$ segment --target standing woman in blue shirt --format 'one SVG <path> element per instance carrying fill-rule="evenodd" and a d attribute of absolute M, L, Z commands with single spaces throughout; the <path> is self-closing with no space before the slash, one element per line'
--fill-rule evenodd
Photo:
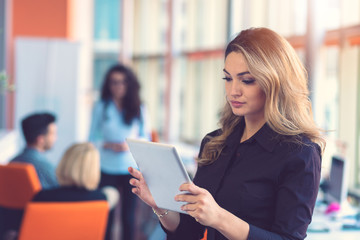
<path fill-rule="evenodd" d="M 319 186 L 321 163 L 321 155 L 324 144 L 320 131 L 313 119 L 307 84 L 307 73 L 293 48 L 284 38 L 267 28 L 251 28 L 241 32 L 227 45 L 223 70 L 226 96 L 226 102 L 220 122 L 221 128 L 205 136 L 201 144 L 198 162 L 199 166 L 193 182 L 182 184 L 179 189 L 192 194 L 180 194 L 175 197 L 176 201 L 183 202 L 182 210 L 186 211 L 189 215 L 158 208 L 146 185 L 144 178 L 138 170 L 129 167 L 129 171 L 134 177 L 129 183 L 134 186 L 132 191 L 153 208 L 167 234 L 167 240 L 199 240 L 203 235 L 206 228 L 208 232 L 207 240 L 237 239 L 242 240 L 249 239 L 264 240 L 286 239 L 297 240 L 305 238 L 308 225 L 310 224 Z M 212 93 L 208 93 L 210 98 Z"/>
<path fill-rule="evenodd" d="M 132 240 L 134 237 L 134 215 L 136 204 L 136 197 L 131 193 L 131 189 L 128 183 L 131 176 L 127 171 L 128 167 L 137 167 L 125 141 L 127 137 L 136 138 L 142 138 L 150 140 L 150 133 L 148 125 L 148 120 L 144 108 L 141 104 L 139 93 L 140 85 L 136 76 L 132 70 L 124 65 L 118 64 L 110 68 L 107 72 L 104 79 L 101 92 L 101 100 L 94 105 L 89 140 L 95 144 L 100 151 L 101 159 L 101 178 L 100 187 L 109 185 L 118 188 L 121 198 L 122 225 L 123 239 Z M 111 231 L 111 222 L 107 229 L 106 239 L 110 239 Z"/>

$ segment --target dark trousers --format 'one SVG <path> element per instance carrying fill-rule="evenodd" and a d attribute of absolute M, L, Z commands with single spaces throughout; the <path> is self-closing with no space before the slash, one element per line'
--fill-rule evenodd
<path fill-rule="evenodd" d="M 131 186 L 128 181 L 131 179 L 131 175 L 114 175 L 108 174 L 101 172 L 101 178 L 100 187 L 108 186 L 112 186 L 118 189 L 120 194 L 121 209 L 122 217 L 121 215 L 122 229 L 122 240 L 134 240 L 135 220 L 135 211 L 137 198 L 136 195 L 131 192 Z M 115 208 L 109 213 L 108 223 L 106 233 L 106 240 L 111 240 L 111 231 L 113 223 Z"/>
<path fill-rule="evenodd" d="M 0 207 L 0 240 L 2 240 L 4 236 L 5 233 L 10 230 L 19 231 L 20 229 L 22 219 L 24 212 L 24 210 L 11 209 L 7 208 Z"/>

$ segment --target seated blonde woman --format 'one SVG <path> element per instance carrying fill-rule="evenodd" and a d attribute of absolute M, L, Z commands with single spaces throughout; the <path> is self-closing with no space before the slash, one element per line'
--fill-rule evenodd
<path fill-rule="evenodd" d="M 98 151 L 92 143 L 79 143 L 71 146 L 67 149 L 56 169 L 56 174 L 60 187 L 41 191 L 35 195 L 32 201 L 40 202 L 51 201 L 80 201 L 103 200 L 107 200 L 111 209 L 118 203 L 119 195 L 116 189 L 112 187 L 105 187 L 101 189 L 98 189 L 98 185 L 100 180 L 100 156 Z"/>

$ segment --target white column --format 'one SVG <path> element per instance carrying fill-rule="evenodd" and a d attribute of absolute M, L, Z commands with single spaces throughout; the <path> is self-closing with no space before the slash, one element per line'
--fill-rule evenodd
<path fill-rule="evenodd" d="M 91 111 L 93 100 L 92 88 L 93 80 L 93 37 L 94 15 L 94 0 L 77 0 L 72 2 L 73 5 L 72 10 L 72 31 L 71 35 L 73 40 L 80 43 L 80 51 L 79 60 L 78 79 L 77 83 L 78 87 L 77 99 L 78 103 L 76 122 L 76 132 L 75 136 L 77 141 L 84 141 L 88 138 L 88 134 L 90 122 Z"/>

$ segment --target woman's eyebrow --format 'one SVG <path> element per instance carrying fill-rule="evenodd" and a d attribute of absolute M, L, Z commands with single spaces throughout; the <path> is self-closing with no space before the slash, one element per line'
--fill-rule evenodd
<path fill-rule="evenodd" d="M 250 74 L 250 72 L 246 71 L 244 72 L 238 73 L 237 76 L 242 76 L 246 74 Z M 230 75 L 230 73 L 224 69 L 222 70 L 229 75 Z"/>

